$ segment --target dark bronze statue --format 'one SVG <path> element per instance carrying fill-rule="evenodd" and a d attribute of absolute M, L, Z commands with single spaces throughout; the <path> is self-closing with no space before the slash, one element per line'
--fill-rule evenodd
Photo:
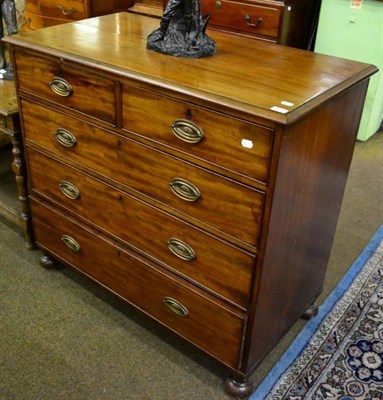
<path fill-rule="evenodd" d="M 9 35 L 17 33 L 16 9 L 14 0 L 0 0 L 0 41 L 4 36 L 4 30 L 3 19 L 4 21 Z M 13 67 L 11 63 L 7 63 L 5 53 L 5 44 L 0 42 L 0 79 L 13 80 Z"/>
<path fill-rule="evenodd" d="M 151 33 L 147 39 L 147 48 L 154 51 L 179 57 L 198 58 L 214 55 L 216 48 L 215 43 L 206 33 L 207 23 L 211 15 L 202 16 L 202 9 L 201 0 L 169 0 L 165 9 L 160 23 L 160 27 Z"/>

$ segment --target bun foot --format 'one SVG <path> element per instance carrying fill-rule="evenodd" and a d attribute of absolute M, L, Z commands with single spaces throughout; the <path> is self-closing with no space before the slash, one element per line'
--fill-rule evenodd
<path fill-rule="evenodd" d="M 232 396 L 237 398 L 242 399 L 249 396 L 254 390 L 254 386 L 253 382 L 249 381 L 250 380 L 245 379 L 241 382 L 236 381 L 233 377 L 228 377 L 225 381 L 225 382 L 224 386 L 227 393 Z"/>
<path fill-rule="evenodd" d="M 56 264 L 55 260 L 48 255 L 43 255 L 40 259 L 40 264 L 43 268 L 48 269 L 54 269 L 56 268 Z"/>
<path fill-rule="evenodd" d="M 302 314 L 301 318 L 307 320 L 309 320 L 315 317 L 318 313 L 318 305 L 315 303 L 312 304 L 312 305 L 308 307 L 304 313 Z"/>

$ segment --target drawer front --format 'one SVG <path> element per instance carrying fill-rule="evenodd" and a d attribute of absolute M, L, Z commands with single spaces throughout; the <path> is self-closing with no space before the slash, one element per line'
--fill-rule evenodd
<path fill-rule="evenodd" d="M 31 189 L 33 193 L 40 195 L 79 215 L 164 263 L 173 270 L 192 279 L 196 283 L 204 286 L 242 307 L 247 307 L 253 268 L 255 261 L 254 257 L 235 248 L 175 218 L 94 179 L 31 148 L 27 148 Z"/>
<path fill-rule="evenodd" d="M 24 132 L 26 139 L 37 143 L 45 147 L 129 187 L 159 202 L 220 231 L 254 246 L 258 244 L 264 199 L 264 194 L 199 168 L 175 158 L 81 121 L 64 115 L 32 103 L 22 101 Z M 76 139 L 76 144 L 72 147 L 65 147 L 54 138 L 58 128 L 66 128 Z M 184 193 L 194 200 L 185 199 Z M 44 126 L 43 133 L 40 126 Z"/>
<path fill-rule="evenodd" d="M 69 0 L 26 0 L 25 9 L 26 11 L 41 15 L 47 17 L 64 20 L 68 22 L 74 20 L 78 20 L 86 18 L 83 1 Z"/>
<path fill-rule="evenodd" d="M 281 18 L 283 7 L 269 7 L 261 5 L 255 5 L 238 2 L 219 0 L 203 0 L 204 13 L 211 14 L 210 25 L 226 29 L 257 35 L 267 36 L 276 40 L 279 36 Z"/>
<path fill-rule="evenodd" d="M 26 91 L 32 94 L 73 110 L 78 111 L 96 119 L 102 120 L 115 126 L 116 122 L 115 108 L 116 108 L 114 85 L 113 81 L 91 73 L 77 69 L 68 67 L 57 62 L 29 55 L 25 53 L 15 52 L 15 63 L 17 68 L 17 72 L 19 89 Z"/>
<path fill-rule="evenodd" d="M 180 102 L 154 93 L 125 85 L 123 89 L 123 124 L 126 129 L 150 139 L 174 148 L 215 165 L 231 170 L 236 173 L 266 183 L 268 179 L 268 175 L 273 133 L 271 129 L 249 123 L 200 108 L 187 103 Z"/>
<path fill-rule="evenodd" d="M 24 13 L 24 23 L 22 28 L 23 32 L 25 32 L 44 28 L 48 27 L 62 24 L 68 22 L 68 21 L 60 19 L 45 17 L 39 14 L 36 14 L 32 12 L 26 10 Z"/>
<path fill-rule="evenodd" d="M 176 280 L 167 276 L 139 258 L 105 241 L 88 230 L 68 220 L 58 213 L 32 200 L 31 208 L 34 225 L 34 233 L 36 242 L 58 258 L 81 270 L 146 313 L 226 364 L 234 368 L 238 368 L 245 317 L 222 307 L 196 292 L 191 290 Z"/>

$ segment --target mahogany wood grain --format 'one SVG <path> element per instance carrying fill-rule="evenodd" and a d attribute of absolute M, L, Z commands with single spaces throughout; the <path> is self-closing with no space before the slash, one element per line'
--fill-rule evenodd
<path fill-rule="evenodd" d="M 123 128 L 164 144 L 168 147 L 176 148 L 193 156 L 226 169 L 230 166 L 234 173 L 256 180 L 264 184 L 268 181 L 269 168 L 273 135 L 273 131 L 262 126 L 251 124 L 245 121 L 232 118 L 198 107 L 150 92 L 141 90 L 131 86 L 124 85 L 122 94 L 123 110 Z M 179 119 L 192 123 L 203 131 L 204 137 L 197 143 L 189 143 L 182 140 L 173 133 L 171 127 Z"/>
<path fill-rule="evenodd" d="M 196 219 L 206 224 L 205 228 L 219 235 L 229 235 L 248 243 L 256 248 L 259 240 L 264 194 L 258 191 L 211 173 L 179 159 L 141 145 L 136 142 L 56 112 L 46 110 L 42 115 L 42 109 L 23 102 L 22 106 L 24 118 L 24 132 L 27 145 L 31 141 L 65 156 L 68 159 L 121 183 L 133 193 L 139 192 L 145 196 L 147 201 L 154 201 L 157 206 L 166 205 L 181 212 L 191 222 Z M 199 189 L 201 196 L 194 202 L 185 201 L 174 194 L 169 185 L 176 178 L 181 178 L 193 184 Z M 68 128 L 78 141 L 73 148 L 64 147 L 55 140 L 54 135 L 57 128 Z M 43 123 L 46 134 L 41 136 L 41 125 Z"/>
<path fill-rule="evenodd" d="M 119 13 L 105 16 L 101 19 L 89 19 L 53 27 L 48 30 L 38 30 L 29 35 L 14 35 L 6 37 L 6 41 L 15 45 L 20 44 L 26 48 L 38 50 L 45 54 L 81 61 L 86 67 L 97 68 L 98 73 L 114 71 L 119 74 L 121 79 L 133 79 L 151 86 L 155 84 L 155 91 L 169 91 L 186 96 L 197 104 L 206 104 L 216 109 L 217 107 L 248 114 L 250 118 L 260 117 L 270 119 L 279 123 L 286 124 L 302 117 L 313 109 L 349 86 L 363 80 L 372 73 L 376 72 L 376 68 L 370 65 L 291 48 L 215 32 L 211 36 L 218 42 L 217 53 L 214 57 L 195 60 L 171 57 L 146 50 L 146 36 L 158 26 L 158 21 L 151 18 L 127 13 Z M 287 112 L 283 113 L 271 109 L 276 106 L 286 108 Z M 281 101 L 291 102 L 293 106 L 282 106 Z M 101 32 L 108 34 L 108 41 L 105 41 Z M 57 42 L 55 49 L 50 45 Z"/>
<path fill-rule="evenodd" d="M 80 270 L 107 287 L 112 288 L 115 293 L 138 308 L 197 346 L 206 347 L 211 355 L 233 368 L 237 368 L 240 358 L 242 343 L 242 333 L 246 323 L 246 317 L 241 313 L 229 307 L 224 308 L 202 293 L 195 290 L 191 290 L 180 281 L 168 275 L 147 260 L 141 258 L 107 241 L 99 235 L 95 235 L 90 229 L 66 218 L 55 210 L 40 203 L 32 198 L 31 204 L 36 242 L 56 258 Z M 181 303 L 188 311 L 188 315 L 184 317 L 169 311 L 162 301 L 166 297 L 170 297 Z M 79 251 L 73 251 L 63 243 L 62 238 L 64 234 L 76 240 L 79 245 Z M 54 226 L 50 221 L 55 221 Z"/>
<path fill-rule="evenodd" d="M 200 285 L 222 297 L 244 308 L 248 307 L 252 273 L 255 261 L 255 257 L 208 234 L 147 204 L 109 186 L 66 165 L 53 160 L 31 148 L 27 148 L 29 167 L 31 192 L 43 197 L 90 223 L 125 241 L 135 249 L 165 264 L 170 269 L 192 280 L 195 284 Z M 188 244 L 195 251 L 195 258 L 191 260 L 185 260 L 178 257 L 169 250 L 167 243 L 171 238 L 177 238 Z M 68 182 L 75 186 L 79 192 L 78 198 L 73 199 L 65 196 L 60 189 L 61 182 Z M 224 258 L 220 258 L 222 254 L 226 254 Z M 215 261 L 220 259 L 219 264 Z"/>

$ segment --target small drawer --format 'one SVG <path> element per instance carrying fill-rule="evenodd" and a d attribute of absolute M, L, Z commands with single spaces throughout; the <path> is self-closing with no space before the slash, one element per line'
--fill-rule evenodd
<path fill-rule="evenodd" d="M 25 7 L 25 11 L 34 13 L 34 14 L 56 19 L 60 19 L 67 22 L 75 20 L 80 20 L 86 18 L 84 5 L 84 1 L 68 0 L 26 0 Z"/>
<path fill-rule="evenodd" d="M 155 268 L 152 264 L 103 239 L 99 234 L 95 235 L 90 229 L 69 220 L 59 213 L 31 199 L 31 209 L 36 243 L 59 259 L 82 271 L 150 316 L 232 368 L 238 368 L 242 346 L 242 337 L 246 321 L 246 316 L 216 303 L 195 289 L 191 289 L 183 284 L 182 280 L 174 279 Z"/>
<path fill-rule="evenodd" d="M 172 99 L 144 90 L 124 85 L 123 90 L 123 124 L 125 129 L 144 136 L 149 139 L 177 149 L 190 155 L 239 174 L 264 183 L 268 181 L 269 166 L 273 135 L 273 131 L 268 128 L 253 124 Z"/>
<path fill-rule="evenodd" d="M 40 97 L 65 107 L 85 114 L 96 119 L 104 121 L 112 125 L 116 125 L 115 107 L 116 109 L 114 85 L 113 81 L 91 73 L 90 72 L 69 67 L 62 63 L 15 51 L 15 62 L 17 69 L 18 85 L 20 90 L 28 92 L 35 96 Z"/>
<path fill-rule="evenodd" d="M 55 202 L 98 226 L 165 264 L 170 268 L 245 309 L 249 301 L 250 287 L 255 261 L 255 257 L 207 234 L 186 223 L 94 179 L 27 146 L 27 156 L 29 165 L 30 183 L 32 192 Z"/>
<path fill-rule="evenodd" d="M 208 25 L 216 27 L 254 35 L 259 35 L 268 37 L 276 41 L 279 36 L 281 18 L 283 10 L 283 6 L 267 6 L 239 2 L 220 0 L 203 0 L 204 13 L 212 15 Z"/>
<path fill-rule="evenodd" d="M 33 103 L 21 100 L 25 138 L 65 157 L 70 161 L 83 165 L 145 196 L 145 199 L 164 205 L 183 214 L 186 219 L 203 223 L 205 228 L 213 231 L 217 234 L 226 234 L 255 247 L 258 246 L 264 201 L 264 193 L 220 176 L 123 137 Z M 64 138 L 70 134 L 74 138 L 74 145 L 68 146 L 56 140 L 59 130 L 65 132 Z"/>

